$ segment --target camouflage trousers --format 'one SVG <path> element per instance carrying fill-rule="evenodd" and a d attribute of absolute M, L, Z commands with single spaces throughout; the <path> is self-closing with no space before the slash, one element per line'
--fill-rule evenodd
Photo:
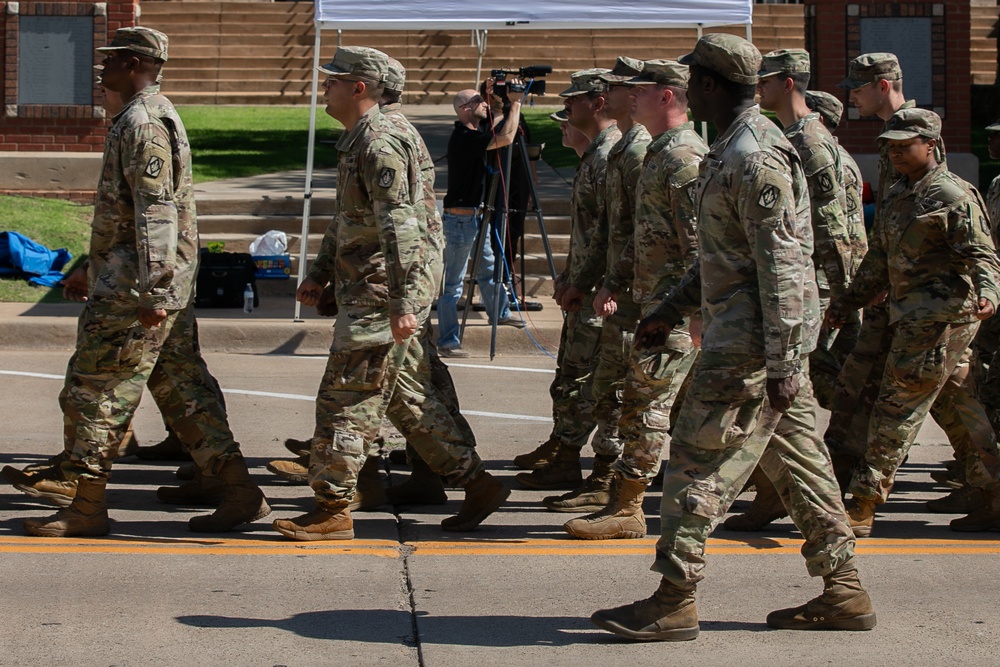
<path fill-rule="evenodd" d="M 431 383 L 430 355 L 418 336 L 412 336 L 402 346 L 390 343 L 365 347 L 343 347 L 335 340 L 318 392 L 316 404 L 316 428 L 312 442 L 309 477 L 318 505 L 337 507 L 344 505 L 353 498 L 360 470 L 379 431 L 383 416 L 387 416 L 428 465 L 455 485 L 462 486 L 482 472 L 484 465 L 472 445 L 464 438 L 448 410 L 437 398 Z"/>
<path fill-rule="evenodd" d="M 622 412 L 622 401 L 625 378 L 628 371 L 630 354 L 636 321 L 630 328 L 623 327 L 621 323 L 610 318 L 605 318 L 601 329 L 596 367 L 593 374 L 592 393 L 594 400 L 592 411 L 597 431 L 591 443 L 595 454 L 616 457 L 620 455 L 622 450 L 622 440 L 619 433 L 619 422 Z"/>
<path fill-rule="evenodd" d="M 838 378 L 850 354 L 857 343 L 861 325 L 860 313 L 854 312 L 847 320 L 844 326 L 839 329 L 821 330 L 815 350 L 810 353 L 810 377 L 818 404 L 825 409 L 832 410 L 835 404 L 835 397 L 838 387 Z"/>
<path fill-rule="evenodd" d="M 816 434 L 816 404 L 808 377 L 807 361 L 800 378 L 801 388 L 788 411 L 776 414 L 768 407 L 765 390 L 766 374 L 763 358 L 743 355 L 702 352 L 693 372 L 692 380 L 672 434 L 671 450 L 665 474 L 661 507 L 661 536 L 657 542 L 655 560 L 652 569 L 682 588 L 690 588 L 704 578 L 706 540 L 735 500 L 758 461 L 779 490 L 788 511 L 805 540 L 801 549 L 810 576 L 824 576 L 854 558 L 855 537 L 845 520 L 845 511 L 828 452 Z"/>
<path fill-rule="evenodd" d="M 973 344 L 974 356 L 972 367 L 972 376 L 979 401 L 983 406 L 995 431 L 1000 432 L 1000 318 L 996 316 L 982 322 Z"/>
<path fill-rule="evenodd" d="M 592 309 L 585 305 L 584 310 L 577 313 L 567 313 L 562 326 L 556 368 L 556 376 L 549 388 L 553 406 L 553 427 L 552 436 L 567 446 L 580 449 L 586 444 L 595 427 L 593 412 L 594 400 L 592 383 L 594 371 L 598 362 L 602 321 L 593 314 Z"/>
<path fill-rule="evenodd" d="M 229 426 L 221 391 L 200 354 L 193 306 L 171 313 L 157 328 L 145 329 L 138 323 L 135 305 L 95 299 L 87 304 L 79 319 L 76 351 L 69 361 L 65 383 L 58 399 L 64 415 L 64 438 L 67 460 L 63 465 L 67 477 L 108 477 L 117 447 L 139 404 L 144 386 L 148 386 L 168 426 L 190 450 L 196 464 L 208 476 L 217 470 L 221 461 L 241 454 Z"/>
<path fill-rule="evenodd" d="M 990 479 L 968 480 L 974 484 L 982 486 L 994 483 L 999 473 L 996 436 L 992 428 L 987 429 L 985 441 L 979 442 L 968 435 L 967 423 L 982 431 L 980 425 L 989 425 L 985 411 L 962 381 L 962 364 L 968 361 L 968 350 L 980 323 L 957 324 L 906 320 L 894 323 L 892 342 L 886 359 L 880 391 L 872 409 L 868 438 L 869 443 L 850 483 L 849 491 L 854 497 L 876 499 L 883 498 L 883 481 L 891 479 L 909 450 L 924 420 L 933 407 L 939 412 L 944 406 L 955 419 L 947 423 L 954 429 L 961 429 L 965 439 L 959 448 L 975 447 L 980 453 L 980 458 L 990 471 Z M 940 394 L 947 388 L 945 401 L 939 401 Z M 978 474 L 974 466 L 971 471 L 974 477 Z"/>
<path fill-rule="evenodd" d="M 625 382 L 619 428 L 624 447 L 622 455 L 614 468 L 628 478 L 652 480 L 659 472 L 662 458 L 669 457 L 669 433 L 676 404 L 682 400 L 685 382 L 698 357 L 698 350 L 692 347 L 688 333 L 674 331 L 664 347 L 652 349 L 633 349 Z"/>

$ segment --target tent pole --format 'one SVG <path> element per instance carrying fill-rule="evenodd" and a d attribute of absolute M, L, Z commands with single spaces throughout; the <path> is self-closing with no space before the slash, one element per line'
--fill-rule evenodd
<path fill-rule="evenodd" d="M 312 82 L 309 129 L 307 148 L 306 174 L 304 188 L 302 222 L 300 241 L 300 252 L 297 285 L 301 285 L 306 275 L 309 230 L 312 190 L 312 179 L 314 164 L 315 138 L 317 109 L 321 40 L 321 28 L 319 23 L 315 23 L 314 61 L 312 71 Z M 301 321 L 301 303 L 295 300 L 294 321 Z"/>
<path fill-rule="evenodd" d="M 488 30 L 477 30 L 473 30 L 473 40 L 478 52 L 476 76 L 472 83 L 472 87 L 477 88 L 481 80 L 482 61 L 487 47 Z"/>
<path fill-rule="evenodd" d="M 707 145 L 708 141 L 708 129 L 706 121 L 702 121 L 700 125 L 701 125 L 701 135 L 703 140 Z M 697 31 L 697 39 L 700 40 L 703 35 L 703 25 L 699 23 L 696 27 Z"/>

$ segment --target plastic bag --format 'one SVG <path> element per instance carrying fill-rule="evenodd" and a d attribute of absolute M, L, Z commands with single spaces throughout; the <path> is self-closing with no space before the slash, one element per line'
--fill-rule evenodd
<path fill-rule="evenodd" d="M 256 238 L 249 246 L 249 253 L 254 256 L 260 256 L 281 255 L 285 254 L 288 246 L 286 233 L 278 230 L 271 230 Z"/>

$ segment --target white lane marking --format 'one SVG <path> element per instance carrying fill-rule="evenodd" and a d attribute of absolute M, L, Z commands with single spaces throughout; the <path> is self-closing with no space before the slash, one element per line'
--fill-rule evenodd
<path fill-rule="evenodd" d="M 503 366 L 487 364 L 457 363 L 446 359 L 446 363 L 449 368 L 457 367 L 464 368 L 509 371 L 516 372 L 554 374 L 555 369 L 545 369 L 525 367 L 521 367 Z M 285 355 L 289 358 L 314 360 L 315 359 L 327 359 L 327 355 L 321 356 L 315 355 Z"/>
<path fill-rule="evenodd" d="M 279 398 L 292 400 L 315 401 L 315 396 L 284 393 L 222 388 L 225 394 L 236 394 L 272 398 Z M 551 422 L 551 417 L 546 417 L 467 410 L 463 410 L 464 415 L 528 421 Z M 46 379 L 63 380 L 65 376 L 58 375 L 28 372 L 0 370 L 0 375 L 9 375 L 31 377 Z"/>

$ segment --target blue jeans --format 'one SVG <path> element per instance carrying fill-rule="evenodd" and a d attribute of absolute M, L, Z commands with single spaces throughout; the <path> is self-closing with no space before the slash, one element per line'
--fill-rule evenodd
<path fill-rule="evenodd" d="M 463 281 L 479 227 L 479 217 L 474 215 L 463 216 L 444 213 L 443 224 L 446 245 L 444 251 L 444 288 L 437 305 L 438 327 L 438 348 L 454 348 L 460 345 L 459 335 L 460 331 L 457 310 L 457 304 L 463 292 Z M 492 318 L 495 306 L 494 255 L 490 240 L 487 236 L 483 241 L 483 250 L 476 279 L 488 317 Z M 510 316 L 509 306 L 506 289 L 500 288 L 499 318 L 503 320 Z"/>

